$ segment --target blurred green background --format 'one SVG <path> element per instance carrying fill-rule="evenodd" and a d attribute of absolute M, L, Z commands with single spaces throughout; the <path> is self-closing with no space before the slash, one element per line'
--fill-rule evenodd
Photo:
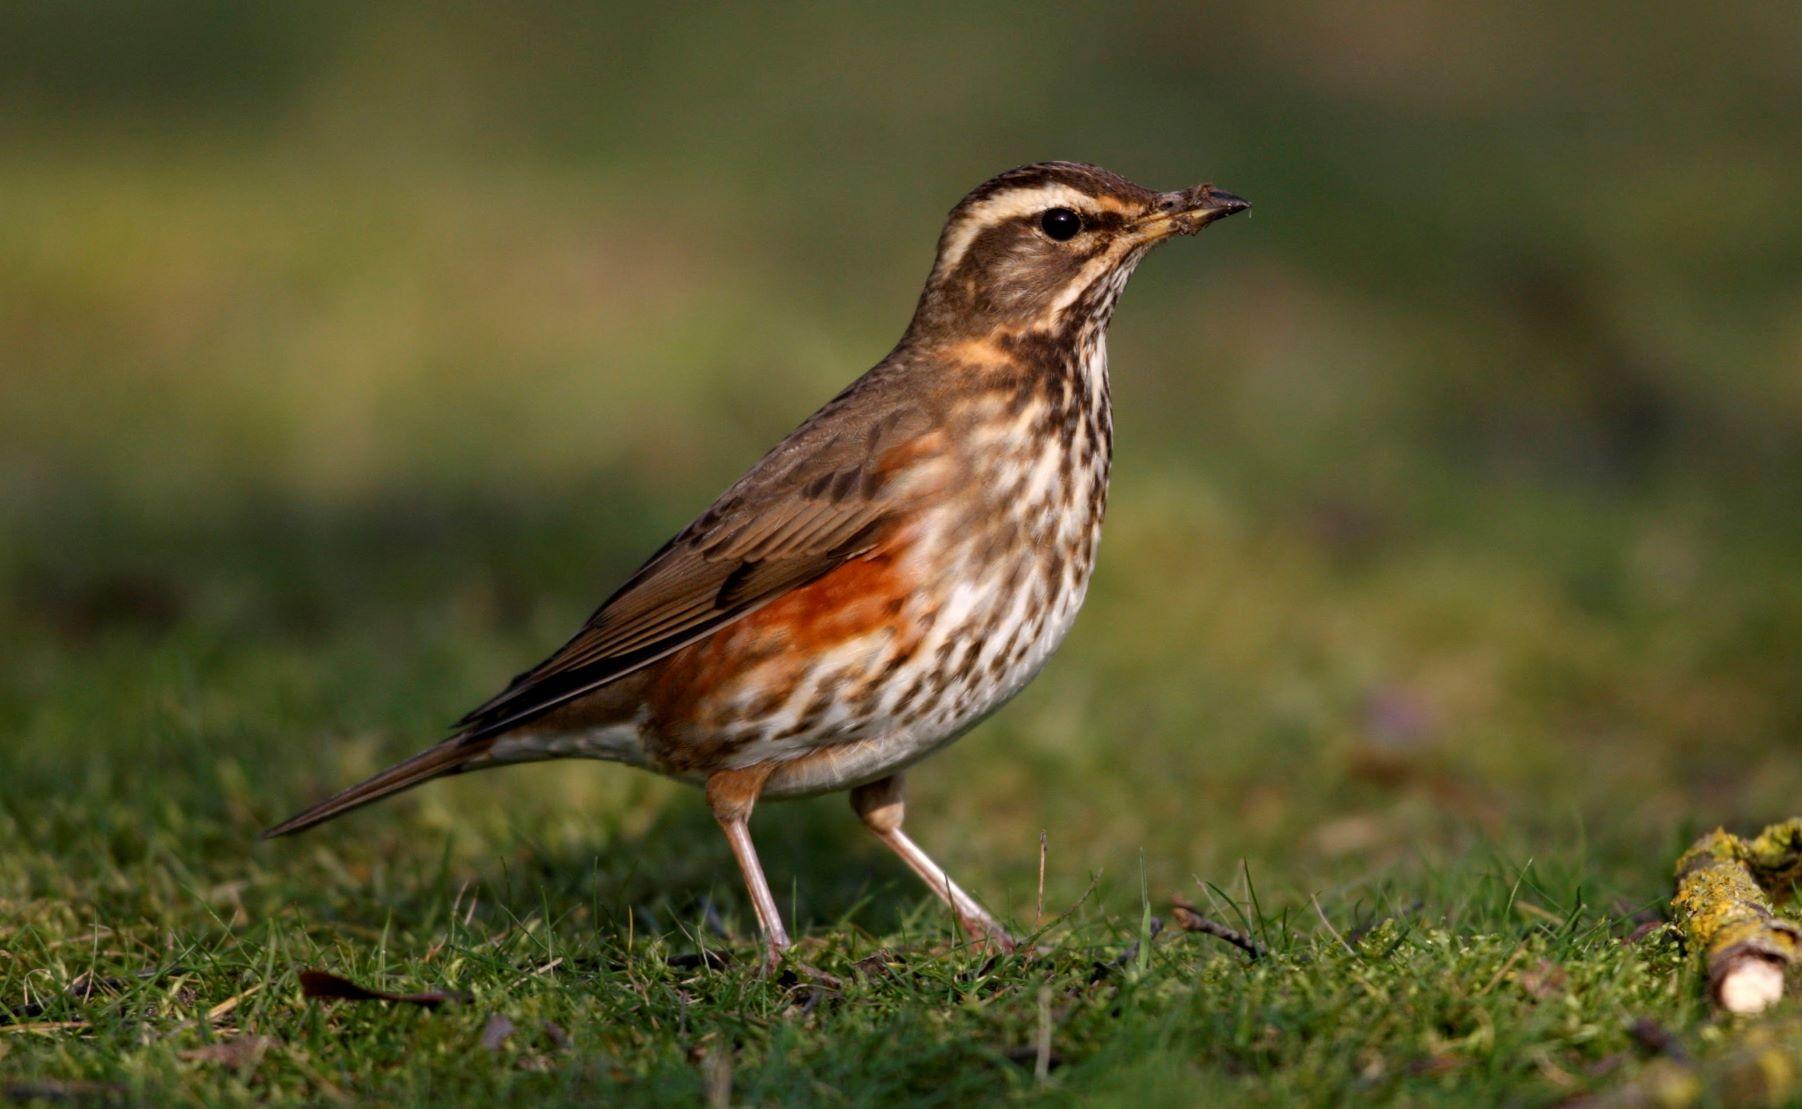
<path fill-rule="evenodd" d="M 1100 870 L 1102 904 L 1137 905 L 1140 859 L 1155 889 L 1230 878 L 1246 857 L 1277 900 L 1424 873 L 1473 849 L 1578 860 L 1579 878 L 1631 902 L 1660 896 L 1674 845 L 1694 828 L 1788 816 L 1802 792 L 1802 24 L 1791 5 L 935 5 L 918 8 L 112 2 L 6 6 L 0 25 L 0 792 L 18 897 L 166 851 L 217 882 L 246 873 L 272 891 L 314 866 L 344 912 L 380 922 L 383 864 L 429 867 L 450 835 L 463 865 L 522 858 L 609 898 L 736 896 L 729 856 L 683 790 L 615 767 L 535 768 L 444 782 L 291 846 L 252 847 L 261 825 L 441 735 L 442 725 L 559 642 L 606 592 L 790 426 L 885 353 L 907 320 L 944 214 L 965 190 L 1000 169 L 1050 157 L 1098 162 L 1161 189 L 1210 179 L 1254 199 L 1256 210 L 1142 266 L 1111 332 L 1119 445 L 1107 541 L 1088 608 L 1064 651 L 1012 708 L 913 775 L 915 834 L 1005 914 L 1030 914 L 1039 830 L 1049 832 L 1049 898 L 1073 900 Z M 858 891 L 917 892 L 829 799 L 760 813 L 767 864 L 813 927 L 849 911 L 882 928 Z M 137 892 L 106 886 L 70 913 L 126 919 Z"/>

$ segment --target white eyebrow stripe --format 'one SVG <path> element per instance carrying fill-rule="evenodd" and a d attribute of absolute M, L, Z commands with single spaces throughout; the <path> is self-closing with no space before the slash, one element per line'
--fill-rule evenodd
<path fill-rule="evenodd" d="M 1095 205 L 1092 197 L 1068 185 L 1049 183 L 1003 190 L 977 203 L 965 213 L 941 251 L 937 272 L 943 274 L 955 269 L 982 230 L 1008 220 L 1054 207 L 1067 207 L 1082 212 L 1092 211 Z"/>

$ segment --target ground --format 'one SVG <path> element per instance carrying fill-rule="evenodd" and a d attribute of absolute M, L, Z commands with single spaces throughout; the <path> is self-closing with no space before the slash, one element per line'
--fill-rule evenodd
<path fill-rule="evenodd" d="M 1003 7 L 864 22 L 849 14 L 590 19 L 579 9 L 207 10 L 135 35 L 48 7 L 0 34 L 0 474 L 0 1072 L 7 1097 L 107 1096 L 153 1102 L 729 1099 L 741 1103 L 971 1100 L 1543 1103 L 1575 1098 L 1797 1099 L 1802 1027 L 1793 999 L 1762 1019 L 1720 1019 L 1661 916 L 1682 847 L 1718 823 L 1743 832 L 1802 811 L 1802 396 L 1795 127 L 1792 28 L 1747 9 L 1649 19 L 1440 10 L 1356 21 L 1301 3 L 1265 19 L 1227 10 L 1151 35 L 1073 8 L 1021 35 Z M 256 839 L 277 818 L 440 737 L 445 724 L 559 643 L 632 568 L 798 419 L 884 353 L 906 320 L 944 210 L 986 174 L 1044 156 L 1091 158 L 1161 188 L 1211 177 L 1258 207 L 1150 258 L 1125 295 L 1111 336 L 1120 452 L 1096 585 L 1068 645 L 1017 702 L 911 776 L 909 832 L 1033 944 L 999 960 L 963 945 L 939 907 L 834 798 L 761 807 L 752 827 L 809 963 L 842 981 L 830 991 L 756 970 L 753 925 L 727 849 L 693 791 L 614 766 L 557 763 L 441 782 L 290 841 Z M 303 970 L 444 1003 L 309 1000 Z M 1264 958 L 1180 925 L 1175 900 L 1266 947 Z"/>
<path fill-rule="evenodd" d="M 1251 712 L 1206 729 L 1164 700 L 1150 713 L 1134 704 L 1165 680 L 1130 676 L 1162 665 L 1131 637 L 1081 636 L 1033 695 L 918 774 L 910 825 L 1033 941 L 1034 952 L 994 960 L 958 944 L 952 923 L 834 799 L 765 806 L 754 825 L 815 966 L 844 980 L 830 992 L 756 972 L 752 926 L 726 851 L 696 795 L 615 767 L 504 770 L 440 785 L 297 840 L 257 843 L 256 832 L 287 809 L 401 752 L 480 672 L 520 648 L 510 620 L 476 597 L 495 576 L 482 557 L 438 558 L 448 579 L 361 583 L 337 566 L 413 565 L 414 540 L 371 521 L 262 521 L 241 536 L 209 530 L 190 558 L 261 567 L 310 544 L 313 570 L 281 565 L 289 590 L 232 589 L 240 608 L 206 620 L 169 613 L 153 582 L 102 581 L 91 598 L 46 591 L 7 705 L 21 721 L 0 833 L 6 938 L 0 993 L 13 1012 L 0 1043 L 8 1084 L 93 1082 L 143 1098 L 482 1100 L 501 1094 L 658 1099 L 729 1083 L 734 1101 L 960 1100 L 1002 1094 L 1187 1101 L 1211 1091 L 1286 1102 L 1343 1095 L 1545 1100 L 1640 1081 L 1667 1059 L 1695 1057 L 1714 1084 L 1768 1081 L 1740 1045 L 1744 1027 L 1710 1018 L 1697 974 L 1657 921 L 1682 831 L 1660 827 L 1642 789 L 1600 798 L 1593 812 L 1544 810 L 1529 783 L 1565 777 L 1553 752 L 1501 790 L 1479 761 L 1427 738 L 1405 704 L 1366 706 L 1372 738 L 1319 745 Z M 296 975 L 322 969 L 380 989 L 457 993 L 443 1007 L 303 1000 Z M 1173 896 L 1271 948 L 1263 960 L 1173 924 Z M 1088 616 L 1102 626 L 1143 605 L 1116 583 Z M 1281 654 L 1335 669 L 1338 652 L 1296 645 Z M 1244 556 L 1228 572 L 1268 581 L 1270 560 Z M 1775 1023 L 1792 1053 L 1799 1033 L 1787 1011 Z M 1046 843 L 1042 915 L 1037 874 L 1041 829 Z M 1280 674 L 1259 696 L 1281 705 Z M 1282 668 L 1254 657 L 1247 674 Z"/>

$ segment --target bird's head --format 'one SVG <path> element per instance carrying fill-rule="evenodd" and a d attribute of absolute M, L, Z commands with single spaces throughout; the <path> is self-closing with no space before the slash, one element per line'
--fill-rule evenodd
<path fill-rule="evenodd" d="M 914 319 L 913 332 L 929 331 L 949 337 L 999 329 L 1055 332 L 1105 324 L 1124 282 L 1147 251 L 1170 237 L 1196 233 L 1208 223 L 1251 207 L 1244 199 L 1206 184 L 1171 192 L 1154 192 L 1100 167 L 1068 162 L 1044 162 L 1004 172 L 974 189 L 952 211 L 939 241 L 937 258 Z"/>

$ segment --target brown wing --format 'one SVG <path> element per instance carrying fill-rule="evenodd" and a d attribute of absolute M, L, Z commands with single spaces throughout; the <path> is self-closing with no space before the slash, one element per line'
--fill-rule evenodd
<path fill-rule="evenodd" d="M 927 411 L 899 393 L 879 370 L 861 380 L 803 424 L 636 572 L 561 649 L 458 722 L 464 738 L 475 739 L 504 732 L 643 667 L 707 635 L 869 550 L 903 505 L 895 475 L 918 455 L 913 446 L 932 426 Z"/>

